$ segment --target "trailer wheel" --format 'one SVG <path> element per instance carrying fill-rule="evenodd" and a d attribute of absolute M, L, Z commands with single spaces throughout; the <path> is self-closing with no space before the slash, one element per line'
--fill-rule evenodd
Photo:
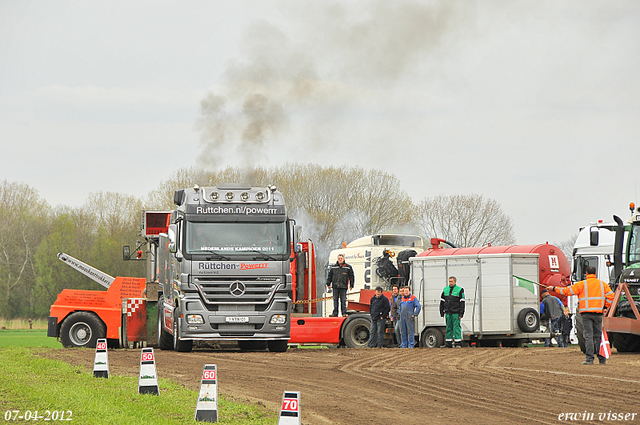
<path fill-rule="evenodd" d="M 421 336 L 420 341 L 420 348 L 437 348 L 441 347 L 444 343 L 444 337 L 441 330 L 437 328 L 432 327 L 424 330 Z"/>
<path fill-rule="evenodd" d="M 262 351 L 266 349 L 268 345 L 266 341 L 244 340 L 238 340 L 238 345 L 240 350 L 245 351 Z"/>
<path fill-rule="evenodd" d="M 531 333 L 535 331 L 539 328 L 540 323 L 540 319 L 539 314 L 535 309 L 531 308 L 525 308 L 519 312 L 517 320 L 518 325 L 522 331 L 527 333 Z"/>
<path fill-rule="evenodd" d="M 370 336 L 370 320 L 363 317 L 359 317 L 349 321 L 345 326 L 343 336 L 344 342 L 347 348 L 367 348 Z"/>
<path fill-rule="evenodd" d="M 173 344 L 172 337 L 170 333 L 164 329 L 163 325 L 164 319 L 164 300 L 161 296 L 158 301 L 158 315 L 157 313 L 158 318 L 157 323 L 158 327 L 157 334 L 157 344 L 160 349 L 165 350 L 169 350 L 173 349 Z"/>
<path fill-rule="evenodd" d="M 286 340 L 269 340 L 268 343 L 268 347 L 270 352 L 284 352 L 287 350 L 288 346 L 288 341 Z"/>
<path fill-rule="evenodd" d="M 586 348 L 584 336 L 584 330 L 582 317 L 580 313 L 577 313 L 575 317 L 575 333 L 578 340 L 578 344 L 580 348 L 583 353 L 586 353 Z"/>
<path fill-rule="evenodd" d="M 80 347 L 95 348 L 97 343 L 97 339 L 106 337 L 106 327 L 100 319 L 95 314 L 87 312 L 77 312 L 68 316 L 62 323 L 60 331 L 60 339 L 64 347 Z"/>
<path fill-rule="evenodd" d="M 180 340 L 178 336 L 181 332 L 181 324 L 178 311 L 176 308 L 174 315 L 173 326 L 173 347 L 175 351 L 180 352 L 192 352 L 193 342 L 192 340 Z"/>

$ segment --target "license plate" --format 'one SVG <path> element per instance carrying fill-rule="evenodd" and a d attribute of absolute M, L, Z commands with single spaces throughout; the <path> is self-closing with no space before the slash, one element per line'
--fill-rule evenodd
<path fill-rule="evenodd" d="M 226 317 L 226 323 L 248 323 L 249 321 L 249 317 L 245 317 L 247 316 L 243 317 Z"/>

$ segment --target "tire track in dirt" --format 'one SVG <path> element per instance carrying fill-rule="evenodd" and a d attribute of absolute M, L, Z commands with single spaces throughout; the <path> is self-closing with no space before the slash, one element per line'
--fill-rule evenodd
<path fill-rule="evenodd" d="M 514 420 L 525 422 L 535 422 L 549 424 L 553 422 L 535 418 L 537 411 L 524 405 L 516 406 L 504 400 L 504 392 L 487 391 L 489 387 L 485 385 L 477 390 L 469 389 L 469 385 L 465 385 L 466 390 L 455 389 L 447 385 L 432 383 L 421 377 L 426 374 L 424 373 L 411 374 L 410 382 L 394 383 L 395 387 L 408 391 L 413 391 L 428 397 L 442 397 L 455 399 L 460 405 L 469 405 L 475 409 L 479 408 L 500 417 L 508 417 L 510 422 Z M 368 376 L 374 379 L 374 375 L 368 370 L 376 367 L 382 359 L 376 356 L 353 364 L 345 365 L 342 369 L 355 375 Z M 411 352 L 399 357 L 409 361 L 407 357 L 411 356 L 410 360 L 414 360 Z M 446 383 L 450 380 L 446 376 L 441 380 Z M 436 372 L 428 372 L 429 375 L 437 376 Z M 430 367 L 434 367 L 434 363 L 430 363 Z M 416 379 L 416 375 L 421 378 Z"/>

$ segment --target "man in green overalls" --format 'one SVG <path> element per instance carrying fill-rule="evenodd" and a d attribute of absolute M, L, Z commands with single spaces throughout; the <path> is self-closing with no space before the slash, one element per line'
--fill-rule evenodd
<path fill-rule="evenodd" d="M 465 309 L 464 289 L 456 285 L 457 279 L 453 275 L 449 279 L 449 285 L 444 288 L 441 296 L 440 309 L 440 315 L 446 319 L 446 326 L 445 347 L 450 348 L 461 348 L 462 340 L 462 336 L 460 320 L 463 317 Z"/>

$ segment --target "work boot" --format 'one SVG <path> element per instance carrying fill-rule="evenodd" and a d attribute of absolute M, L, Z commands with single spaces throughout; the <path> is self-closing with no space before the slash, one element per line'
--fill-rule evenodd
<path fill-rule="evenodd" d="M 606 365 L 606 359 L 600 359 L 599 362 L 600 365 Z"/>
<path fill-rule="evenodd" d="M 581 365 L 592 365 L 594 364 L 593 360 L 590 361 L 586 360 L 582 362 Z"/>

